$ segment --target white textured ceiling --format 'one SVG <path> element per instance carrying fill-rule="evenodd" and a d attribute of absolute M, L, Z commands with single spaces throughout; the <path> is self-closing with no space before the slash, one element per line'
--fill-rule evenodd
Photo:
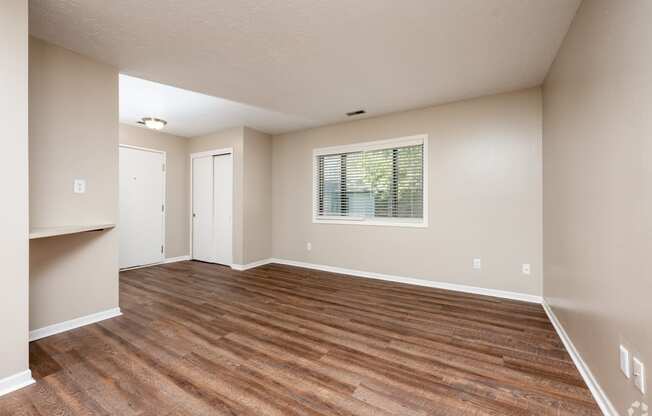
<path fill-rule="evenodd" d="M 581 0 L 164 0 L 30 0 L 30 29 L 33 35 L 118 67 L 122 73 L 248 104 L 314 121 L 315 125 L 345 120 L 344 112 L 362 108 L 375 115 L 538 85 L 542 82 Z"/>
<path fill-rule="evenodd" d="M 120 97 L 119 110 L 121 123 L 138 126 L 137 122 L 144 117 L 162 118 L 168 122 L 163 132 L 186 137 L 200 136 L 229 128 L 245 125 L 271 134 L 300 129 L 314 125 L 313 121 L 283 114 L 199 93 L 178 88 L 121 74 L 119 78 Z"/>

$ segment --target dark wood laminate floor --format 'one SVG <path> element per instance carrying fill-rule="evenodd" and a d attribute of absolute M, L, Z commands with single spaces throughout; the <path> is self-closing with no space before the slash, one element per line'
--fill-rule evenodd
<path fill-rule="evenodd" d="M 379 415 L 596 415 L 601 414 L 540 305 L 352 277 L 280 265 L 268 265 L 244 272 L 198 262 L 183 262 L 122 272 L 120 290 L 123 316 L 34 342 L 30 346 L 31 369 L 38 383 L 0 399 L 0 415 L 165 415 Z"/>

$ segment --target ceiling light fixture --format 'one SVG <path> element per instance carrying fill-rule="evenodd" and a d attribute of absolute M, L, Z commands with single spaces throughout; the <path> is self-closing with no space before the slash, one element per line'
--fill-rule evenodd
<path fill-rule="evenodd" d="M 150 129 L 156 130 L 160 130 L 166 126 L 167 123 L 168 122 L 162 119 L 151 117 L 143 117 L 140 122 L 139 120 L 137 123 L 146 127 Z"/>

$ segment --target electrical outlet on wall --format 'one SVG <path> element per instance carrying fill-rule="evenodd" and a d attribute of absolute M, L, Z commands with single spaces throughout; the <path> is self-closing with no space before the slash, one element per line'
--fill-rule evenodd
<path fill-rule="evenodd" d="M 311 242 L 307 242 L 306 245 L 306 247 L 307 251 L 311 251 L 312 250 L 312 246 Z"/>
<path fill-rule="evenodd" d="M 84 179 L 75 179 L 74 182 L 73 189 L 74 193 L 82 194 L 85 193 L 86 187 L 86 180 Z"/>
<path fill-rule="evenodd" d="M 481 258 L 473 258 L 472 267 L 476 270 L 480 270 L 482 267 L 482 263 Z"/>
<path fill-rule="evenodd" d="M 531 273 L 531 265 L 529 264 L 522 264 L 522 273 L 525 275 L 530 275 Z"/>

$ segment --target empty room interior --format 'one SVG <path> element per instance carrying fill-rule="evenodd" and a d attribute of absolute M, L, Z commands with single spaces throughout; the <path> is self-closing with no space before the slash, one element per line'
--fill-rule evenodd
<path fill-rule="evenodd" d="M 141 416 L 240 415 L 289 416 L 568 415 L 647 416 L 652 405 L 652 273 L 644 259 L 652 253 L 652 0 L 424 0 L 292 1 L 0 0 L 0 103 L 3 125 L 0 179 L 6 192 L 0 210 L 2 265 L 0 276 L 0 416 L 99 415 Z"/>

